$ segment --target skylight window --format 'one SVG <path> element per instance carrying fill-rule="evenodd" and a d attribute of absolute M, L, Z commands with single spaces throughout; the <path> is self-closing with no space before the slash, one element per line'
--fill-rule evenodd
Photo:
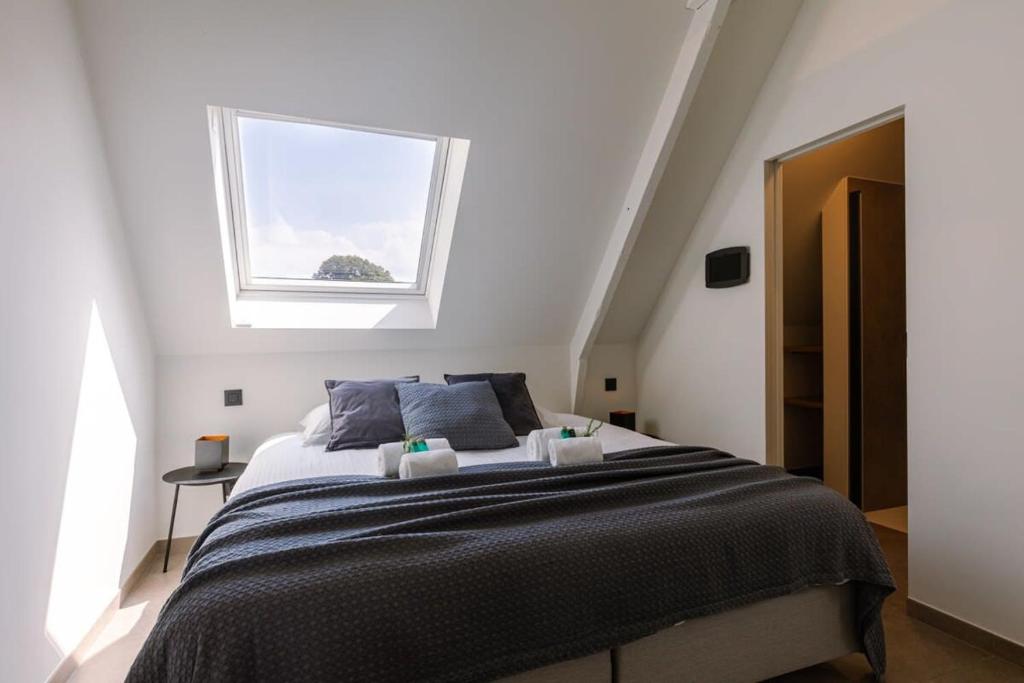
<path fill-rule="evenodd" d="M 240 292 L 266 292 L 403 296 L 426 294 L 450 142 L 446 137 L 392 132 L 224 108 L 215 110 L 220 116 L 237 287 Z"/>
<path fill-rule="evenodd" d="M 295 329 L 429 329 L 436 328 L 470 143 L 467 139 L 384 130 L 213 106 L 208 107 L 214 180 L 231 322 L 233 327 Z"/>

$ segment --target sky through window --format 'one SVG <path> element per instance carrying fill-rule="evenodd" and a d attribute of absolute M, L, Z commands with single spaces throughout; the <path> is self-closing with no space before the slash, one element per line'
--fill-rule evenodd
<path fill-rule="evenodd" d="M 312 281 L 326 260 L 336 257 L 330 279 L 364 279 L 365 261 L 387 271 L 394 282 L 411 286 L 417 282 L 437 145 L 436 139 L 412 137 L 303 122 L 238 115 L 238 121 L 250 274 L 254 278 L 292 279 Z"/>

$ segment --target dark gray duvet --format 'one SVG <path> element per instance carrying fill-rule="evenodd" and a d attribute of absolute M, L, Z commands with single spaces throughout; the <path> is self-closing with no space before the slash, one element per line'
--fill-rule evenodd
<path fill-rule="evenodd" d="M 672 446 L 629 451 L 607 457 L 606 463 L 568 468 L 499 466 L 416 480 L 340 477 L 301 480 L 255 489 L 233 499 L 214 517 L 191 551 L 181 585 L 169 599 L 128 676 L 128 681 L 275 681 L 483 681 L 618 646 L 681 621 L 822 584 L 853 583 L 864 650 L 877 675 L 885 671 L 885 652 L 880 610 L 894 583 L 872 531 L 856 507 L 819 483 L 712 450 Z"/>

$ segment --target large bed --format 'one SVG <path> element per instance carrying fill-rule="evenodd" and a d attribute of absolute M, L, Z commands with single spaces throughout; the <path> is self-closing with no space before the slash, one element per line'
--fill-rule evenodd
<path fill-rule="evenodd" d="M 325 452 L 322 446 L 304 446 L 298 433 L 273 436 L 256 452 L 228 502 L 195 543 L 180 586 L 167 604 L 130 673 L 129 681 L 400 680 L 546 682 L 757 681 L 853 652 L 864 652 L 878 677 L 884 674 L 885 658 L 880 609 L 894 585 L 871 529 L 855 507 L 820 484 L 711 449 L 681 447 L 610 425 L 599 432 L 606 462 L 559 469 L 527 460 L 524 437 L 517 448 L 458 453 L 459 474 L 404 481 L 376 477 L 376 460 L 368 449 Z M 560 424 L 583 426 L 585 418 L 557 414 Z"/>

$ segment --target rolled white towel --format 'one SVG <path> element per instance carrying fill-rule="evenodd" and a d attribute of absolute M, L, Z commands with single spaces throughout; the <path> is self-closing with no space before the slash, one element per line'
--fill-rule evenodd
<path fill-rule="evenodd" d="M 561 438 L 561 427 L 554 427 L 545 429 L 533 430 L 528 434 L 527 443 L 527 459 L 533 461 L 548 461 L 549 457 L 548 443 L 553 440 Z"/>
<path fill-rule="evenodd" d="M 404 453 L 404 447 L 402 442 L 391 442 L 378 446 L 378 475 L 388 477 L 397 477 L 399 473 L 400 462 Z M 426 440 L 429 451 L 446 449 L 450 449 L 450 444 L 446 438 L 431 438 Z"/>
<path fill-rule="evenodd" d="M 401 479 L 405 479 L 458 473 L 458 462 L 455 452 L 450 449 L 440 449 L 411 453 L 407 453 L 402 456 L 399 468 L 399 475 Z"/>
<path fill-rule="evenodd" d="M 553 439 L 548 443 L 549 457 L 552 466 L 578 465 L 603 462 L 603 451 L 599 438 L 591 436 L 562 439 Z"/>

